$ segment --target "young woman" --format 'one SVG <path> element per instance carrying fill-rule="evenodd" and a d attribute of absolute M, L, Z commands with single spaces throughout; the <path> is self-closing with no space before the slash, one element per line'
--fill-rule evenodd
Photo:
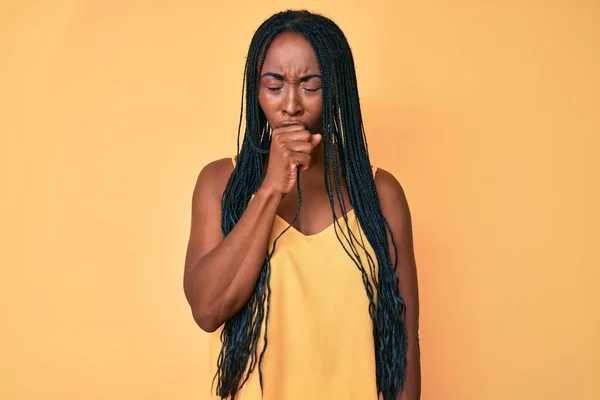
<path fill-rule="evenodd" d="M 243 141 L 235 157 L 213 161 L 200 172 L 193 196 L 192 224 L 185 266 L 184 289 L 195 320 L 204 331 L 213 332 L 210 357 L 215 375 L 213 393 L 218 398 L 247 400 L 328 399 L 358 399 L 411 400 L 420 398 L 420 356 L 418 336 L 418 293 L 410 213 L 402 187 L 391 173 L 371 166 L 363 127 L 353 57 L 345 35 L 331 19 L 305 11 L 287 11 L 273 15 L 260 26 L 253 37 L 246 62 L 244 87 L 245 121 Z"/>

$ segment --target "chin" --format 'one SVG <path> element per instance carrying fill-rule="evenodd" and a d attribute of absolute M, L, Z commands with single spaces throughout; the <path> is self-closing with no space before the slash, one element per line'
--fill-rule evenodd
<path fill-rule="evenodd" d="M 318 125 L 314 126 L 311 126 L 307 128 L 312 134 L 322 133 L 322 127 Z"/>

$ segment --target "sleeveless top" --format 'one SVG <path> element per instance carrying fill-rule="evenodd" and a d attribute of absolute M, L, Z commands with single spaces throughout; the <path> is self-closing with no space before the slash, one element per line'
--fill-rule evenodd
<path fill-rule="evenodd" d="M 339 241 L 332 221 L 331 225 L 316 234 L 306 235 L 291 227 L 277 240 L 276 249 L 271 259 L 271 293 L 267 340 L 268 345 L 262 362 L 263 386 L 261 391 L 257 364 L 247 381 L 235 397 L 240 400 L 318 400 L 322 399 L 377 400 L 375 352 L 372 321 L 368 311 L 369 303 L 360 270 L 344 249 Z M 347 249 L 349 247 L 342 234 L 349 227 L 371 256 L 377 269 L 376 257 L 354 214 L 354 209 L 347 213 L 347 226 L 342 216 L 338 220 L 341 228 L 338 232 Z M 212 385 L 217 369 L 217 361 L 221 347 L 221 327 L 211 334 L 209 349 L 209 382 L 213 399 L 219 399 Z M 270 238 L 268 250 L 272 249 L 274 240 L 290 223 L 276 215 Z M 361 246 L 354 244 L 368 275 L 367 256 Z M 259 355 L 263 346 L 264 322 L 258 349 Z"/>

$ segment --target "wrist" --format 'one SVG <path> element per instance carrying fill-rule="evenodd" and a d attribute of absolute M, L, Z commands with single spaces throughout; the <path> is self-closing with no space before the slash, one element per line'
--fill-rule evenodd
<path fill-rule="evenodd" d="M 273 187 L 272 185 L 263 183 L 259 188 L 256 193 L 255 197 L 259 197 L 263 198 L 268 202 L 274 201 L 278 203 L 282 200 L 285 194 Z"/>

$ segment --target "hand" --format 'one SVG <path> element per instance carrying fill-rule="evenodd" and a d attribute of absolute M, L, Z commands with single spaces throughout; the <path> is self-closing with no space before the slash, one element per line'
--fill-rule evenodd
<path fill-rule="evenodd" d="M 283 195 L 287 194 L 295 188 L 297 177 L 297 170 L 303 172 L 309 169 L 311 165 L 312 153 L 313 149 L 318 146 L 322 139 L 322 134 L 312 134 L 300 123 L 273 129 L 272 133 L 267 172 L 263 184 L 273 190 Z"/>

